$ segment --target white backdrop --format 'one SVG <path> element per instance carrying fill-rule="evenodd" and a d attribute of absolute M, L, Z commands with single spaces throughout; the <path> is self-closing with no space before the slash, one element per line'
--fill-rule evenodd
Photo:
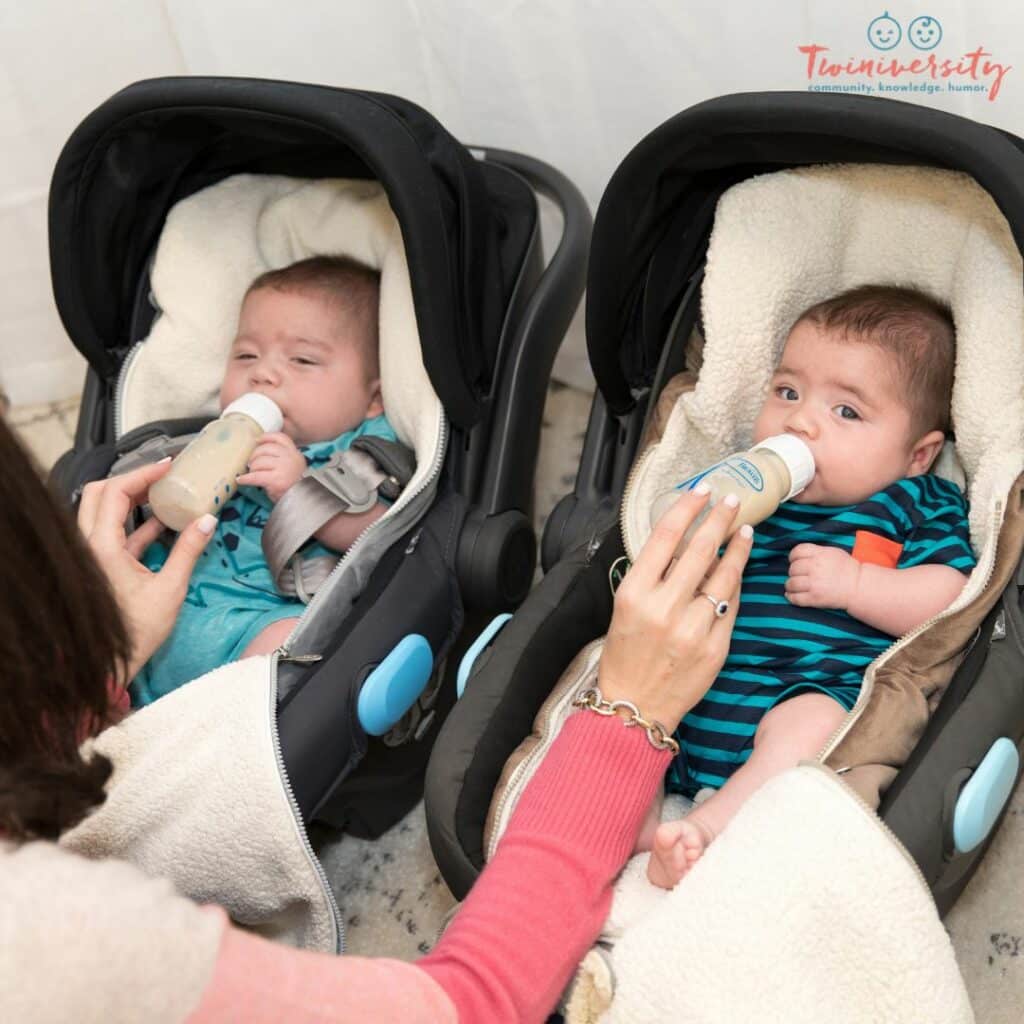
<path fill-rule="evenodd" d="M 711 96 L 746 90 L 826 88 L 885 95 L 946 109 L 1024 134 L 1024 7 L 1001 0 L 896 0 L 887 8 L 876 2 L 789 3 L 774 11 L 753 0 L 658 0 L 636 3 L 575 0 L 274 0 L 98 0 L 90 5 L 61 0 L 0 0 L 0 377 L 16 403 L 57 399 L 79 389 L 85 366 L 64 335 L 50 294 L 46 231 L 46 196 L 51 168 L 66 137 L 86 114 L 117 89 L 139 78 L 178 74 L 241 75 L 309 81 L 393 92 L 417 101 L 464 142 L 522 150 L 557 165 L 581 187 L 593 210 L 616 164 L 642 136 L 677 111 Z M 560 377 L 585 386 L 588 382 L 579 316 L 555 370 Z"/>

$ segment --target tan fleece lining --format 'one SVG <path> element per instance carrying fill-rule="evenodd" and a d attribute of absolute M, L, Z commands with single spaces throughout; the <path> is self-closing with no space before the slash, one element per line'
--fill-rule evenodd
<path fill-rule="evenodd" d="M 853 727 L 824 763 L 835 769 L 852 767 L 843 778 L 864 800 L 877 807 L 883 794 L 920 739 L 931 713 L 938 705 L 976 630 L 1014 576 L 1024 541 L 1024 473 L 1011 490 L 999 536 L 993 573 L 985 589 L 963 608 L 921 633 L 877 668 L 869 702 Z"/>
<path fill-rule="evenodd" d="M 507 822 L 507 815 L 500 817 L 499 812 L 504 808 L 502 799 L 520 765 L 528 759 L 541 744 L 553 740 L 549 724 L 555 715 L 558 707 L 566 698 L 566 688 L 575 691 L 588 671 L 592 659 L 595 642 L 590 642 L 574 657 L 536 714 L 531 734 L 524 739 L 507 760 L 496 785 L 485 823 L 483 835 L 483 848 L 486 855 L 492 843 L 496 828 L 502 833 Z M 517 800 L 521 788 L 515 792 Z"/>

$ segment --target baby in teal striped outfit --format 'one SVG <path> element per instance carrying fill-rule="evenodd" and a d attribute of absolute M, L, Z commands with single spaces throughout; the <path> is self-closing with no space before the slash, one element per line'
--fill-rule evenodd
<path fill-rule="evenodd" d="M 747 798 L 770 777 L 820 753 L 854 706 L 866 667 L 898 637 L 912 631 L 948 606 L 960 593 L 975 562 L 969 539 L 966 502 L 958 487 L 929 472 L 948 431 L 955 351 L 954 325 L 947 308 L 911 289 L 865 285 L 806 310 L 792 327 L 754 427 L 753 441 L 788 432 L 804 439 L 815 457 L 816 473 L 807 488 L 755 529 L 752 552 L 743 577 L 740 606 L 727 660 L 711 689 L 684 719 L 676 735 L 682 749 L 668 774 L 667 787 L 691 796 L 706 786 L 716 791 L 682 820 L 657 825 L 658 807 L 653 808 L 639 846 L 653 850 L 647 873 L 654 884 L 670 888 L 690 869 Z"/>

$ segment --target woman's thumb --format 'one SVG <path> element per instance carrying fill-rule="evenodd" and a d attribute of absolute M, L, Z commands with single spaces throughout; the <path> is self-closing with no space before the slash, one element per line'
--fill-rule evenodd
<path fill-rule="evenodd" d="M 164 566 L 163 571 L 170 569 L 173 574 L 179 574 L 187 580 L 191 575 L 196 562 L 208 543 L 217 525 L 217 518 L 208 512 L 192 522 L 181 532 L 175 542 Z"/>

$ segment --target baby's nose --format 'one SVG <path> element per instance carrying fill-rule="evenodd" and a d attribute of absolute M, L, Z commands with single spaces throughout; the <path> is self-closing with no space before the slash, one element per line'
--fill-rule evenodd
<path fill-rule="evenodd" d="M 794 409 L 787 417 L 785 424 L 786 432 L 809 437 L 817 437 L 818 427 L 815 417 L 805 408 Z"/>
<path fill-rule="evenodd" d="M 279 373 L 274 365 L 267 361 L 260 361 L 252 366 L 250 373 L 250 382 L 253 384 L 261 384 L 276 385 L 279 381 Z"/>

